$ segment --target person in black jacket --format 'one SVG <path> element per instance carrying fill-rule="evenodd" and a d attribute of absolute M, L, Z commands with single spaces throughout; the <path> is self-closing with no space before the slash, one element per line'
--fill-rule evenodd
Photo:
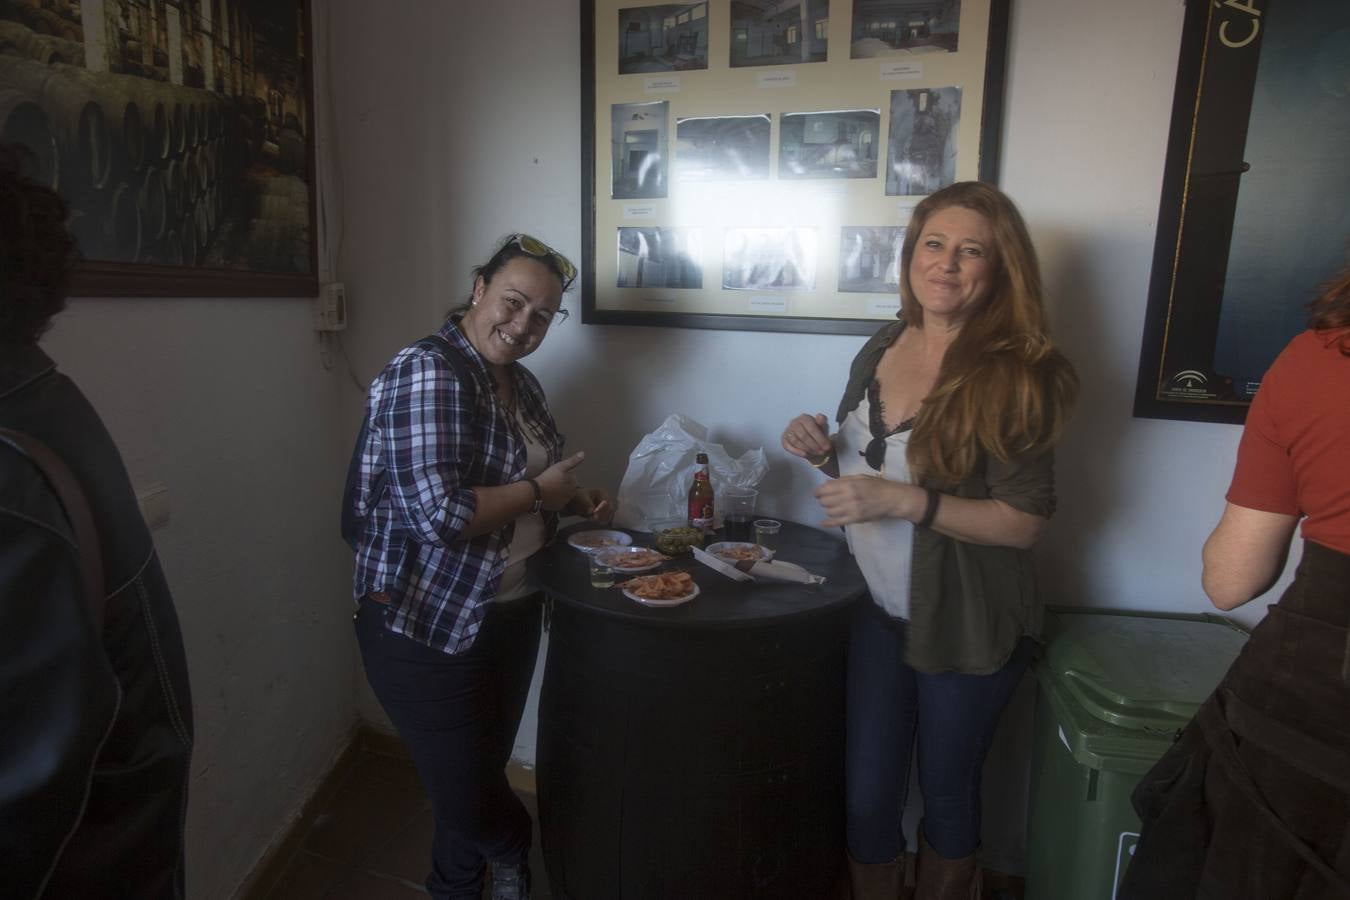
<path fill-rule="evenodd" d="M 73 473 L 92 510 L 106 591 L 100 628 L 67 514 L 39 467 L 12 443 L 0 439 L 0 793 L 0 900 L 132 898 L 184 898 L 184 822 L 193 731 L 186 661 L 175 607 L 119 452 L 91 404 L 37 344 L 63 303 L 75 248 L 64 224 L 67 213 L 58 195 L 21 175 L 19 151 L 0 144 L 0 428 L 27 435 L 50 448 Z"/>

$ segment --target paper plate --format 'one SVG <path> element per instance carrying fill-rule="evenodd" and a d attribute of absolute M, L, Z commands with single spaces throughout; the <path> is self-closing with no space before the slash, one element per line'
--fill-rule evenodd
<path fill-rule="evenodd" d="M 772 553 L 752 542 L 716 542 L 702 549 L 708 553 L 729 564 L 742 561 L 742 557 L 734 557 L 730 558 L 722 555 L 719 551 L 729 552 L 740 551 L 744 552 L 755 551 L 757 556 L 748 556 L 744 558 L 753 561 L 766 560 L 772 557 Z"/>
<path fill-rule="evenodd" d="M 604 549 L 628 546 L 632 544 L 632 537 L 625 532 L 614 530 L 602 530 L 579 531 L 570 535 L 567 540 L 568 544 L 574 548 L 586 553 L 594 553 Z"/>
<path fill-rule="evenodd" d="M 629 546 L 608 547 L 594 553 L 596 560 L 610 566 L 615 572 L 627 574 L 644 572 L 656 568 L 670 560 L 668 556 L 650 548 Z M 649 556 L 658 557 L 644 563 L 642 559 Z"/>
<path fill-rule="evenodd" d="M 684 604 L 695 598 L 701 591 L 696 583 L 689 593 L 679 597 L 667 599 L 652 599 L 640 597 L 627 589 L 623 589 L 624 595 L 643 605 L 651 607 L 671 607 Z"/>

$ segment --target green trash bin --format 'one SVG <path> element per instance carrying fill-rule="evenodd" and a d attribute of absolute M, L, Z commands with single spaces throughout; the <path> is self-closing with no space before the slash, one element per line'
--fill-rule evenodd
<path fill-rule="evenodd" d="M 1171 615 L 1061 607 L 1046 612 L 1046 650 L 1035 669 L 1038 682 L 1031 788 L 1026 900 L 1113 900 L 1137 841 L 1140 823 L 1129 801 L 1137 781 L 1172 744 L 1177 734 L 1221 680 L 1248 637 L 1244 629 L 1216 615 Z"/>

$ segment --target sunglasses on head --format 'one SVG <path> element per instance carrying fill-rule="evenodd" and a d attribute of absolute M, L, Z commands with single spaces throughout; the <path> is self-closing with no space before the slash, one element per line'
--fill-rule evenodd
<path fill-rule="evenodd" d="M 563 279 L 565 289 L 570 286 L 577 273 L 576 267 L 565 256 L 538 239 L 530 235 L 522 233 L 517 233 L 508 240 L 508 244 L 513 244 L 527 254 L 536 258 L 552 260 Z"/>

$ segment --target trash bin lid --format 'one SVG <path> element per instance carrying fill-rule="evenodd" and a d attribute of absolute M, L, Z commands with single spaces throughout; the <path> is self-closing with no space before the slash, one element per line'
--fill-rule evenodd
<path fill-rule="evenodd" d="M 1039 702 L 1047 705 L 1049 716 L 1048 726 L 1054 730 L 1040 736 L 1045 742 L 1055 738 L 1064 745 L 1077 763 L 1088 768 L 1138 775 L 1148 771 L 1173 743 L 1175 735 L 1117 727 L 1090 715 L 1054 681 L 1041 680 Z"/>
<path fill-rule="evenodd" d="M 1059 693 L 1095 719 L 1116 727 L 1170 735 L 1186 724 L 1217 685 L 1247 640 L 1247 632 L 1229 621 L 1214 615 L 1176 616 L 1139 614 L 1126 611 L 1060 609 L 1047 613 L 1047 648 L 1037 671 L 1038 678 L 1053 682 Z"/>

